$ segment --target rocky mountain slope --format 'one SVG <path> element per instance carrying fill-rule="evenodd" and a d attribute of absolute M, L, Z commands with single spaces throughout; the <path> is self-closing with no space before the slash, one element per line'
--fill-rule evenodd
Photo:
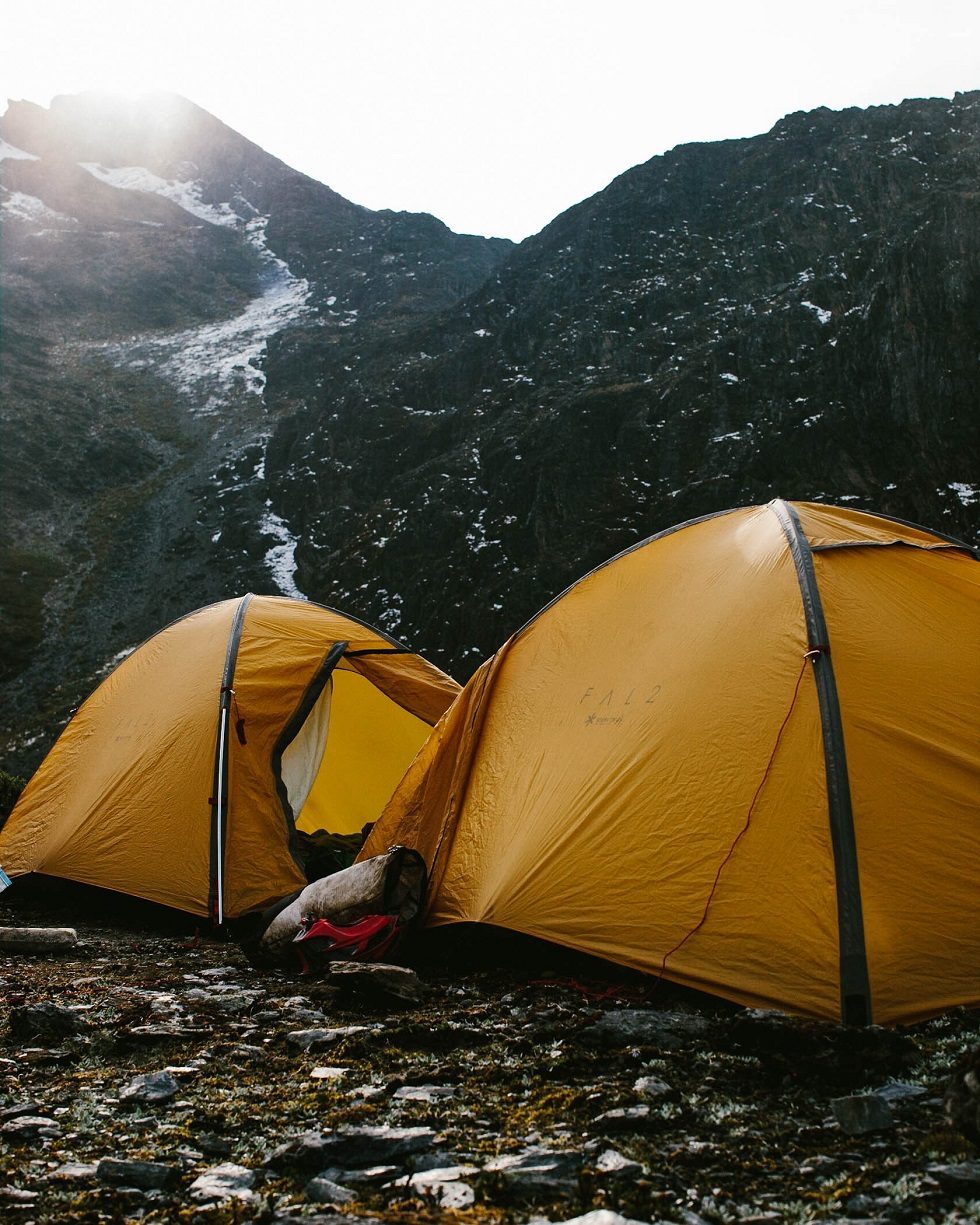
<path fill-rule="evenodd" d="M 97 97 L 58 98 L 49 110 L 12 103 L 0 123 L 3 178 L 3 695 L 6 768 L 32 769 L 66 713 L 114 657 L 186 610 L 244 591 L 300 593 L 358 616 L 404 639 L 461 679 L 529 616 L 587 569 L 651 533 L 696 515 L 773 497 L 848 502 L 977 542 L 980 537 L 980 415 L 976 412 L 980 316 L 980 92 L 880 108 L 790 115 L 761 137 L 679 148 L 632 169 L 520 245 L 454 234 L 430 216 L 365 210 L 285 166 L 185 100 L 154 98 L 126 106 Z"/>

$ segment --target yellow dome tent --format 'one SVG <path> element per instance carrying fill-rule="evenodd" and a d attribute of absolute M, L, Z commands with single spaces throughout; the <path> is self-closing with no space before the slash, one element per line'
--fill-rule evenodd
<path fill-rule="evenodd" d="M 452 679 L 393 639 L 329 608 L 288 598 L 249 595 L 199 609 L 159 632 L 122 661 L 77 711 L 25 789 L 0 833 L 0 887 L 21 873 L 36 872 L 120 891 L 221 922 L 264 907 L 307 883 L 291 848 L 292 829 L 353 833 L 376 818 L 425 738 L 460 689 Z"/>
<path fill-rule="evenodd" d="M 776 502 L 697 520 L 639 544 L 582 578 L 511 638 L 472 678 L 410 768 L 360 854 L 367 857 L 396 842 L 420 850 L 431 871 L 426 923 L 480 922 L 513 929 L 740 1002 L 857 1024 L 908 1022 L 980 1000 L 980 569 L 969 547 L 903 523 L 832 506 Z"/>

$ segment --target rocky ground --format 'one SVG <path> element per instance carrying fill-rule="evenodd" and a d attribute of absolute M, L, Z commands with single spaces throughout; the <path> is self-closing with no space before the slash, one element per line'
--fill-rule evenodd
<path fill-rule="evenodd" d="M 980 1014 L 957 1013 L 900 1031 L 853 1031 L 738 1008 L 538 945 L 456 932 L 404 949 L 400 968 L 344 966 L 319 979 L 253 969 L 234 942 L 206 939 L 189 919 L 133 907 L 86 904 L 76 892 L 40 890 L 18 884 L 0 899 L 0 927 L 72 924 L 79 942 L 59 955 L 0 954 L 0 1220 L 16 1222 L 325 1222 L 567 1222 L 585 1217 L 588 1225 L 657 1222 L 980 1222 L 980 1153 L 943 1100 L 955 1066 L 980 1041 Z"/>

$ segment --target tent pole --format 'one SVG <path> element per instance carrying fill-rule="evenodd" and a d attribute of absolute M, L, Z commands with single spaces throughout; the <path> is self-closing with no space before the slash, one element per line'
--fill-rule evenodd
<path fill-rule="evenodd" d="M 253 597 L 250 592 L 241 599 L 235 613 L 230 631 L 219 697 L 219 713 L 211 801 L 212 809 L 211 824 L 209 910 L 214 922 L 220 927 L 224 922 L 225 910 L 224 892 L 225 888 L 224 860 L 228 832 L 229 798 L 229 742 L 230 708 L 234 693 L 233 687 L 235 671 L 246 611 Z"/>
<path fill-rule="evenodd" d="M 215 821 L 215 866 L 216 886 L 215 911 L 217 924 L 220 928 L 224 921 L 224 884 L 225 818 L 227 769 L 228 719 L 231 691 L 224 688 L 221 697 L 221 708 L 218 739 L 218 758 L 217 775 L 218 779 Z"/>
<path fill-rule="evenodd" d="M 820 710 L 830 825 L 837 894 L 841 1019 L 845 1024 L 871 1025 L 872 1011 L 856 839 L 839 700 L 827 628 L 814 569 L 812 552 L 794 507 L 780 499 L 769 504 L 779 520 L 789 545 L 800 587 L 808 638 L 806 657 L 812 665 Z"/>

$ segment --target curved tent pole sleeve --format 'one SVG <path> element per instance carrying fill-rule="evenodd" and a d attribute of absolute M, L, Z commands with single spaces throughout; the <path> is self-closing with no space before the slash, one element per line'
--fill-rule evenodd
<path fill-rule="evenodd" d="M 210 799 L 211 815 L 209 910 L 213 920 L 219 927 L 224 921 L 224 866 L 228 819 L 229 746 L 230 712 L 234 696 L 234 675 L 245 616 L 253 595 L 248 594 L 239 602 L 230 631 L 219 697 L 218 728 L 216 743 L 212 795 Z"/>
<path fill-rule="evenodd" d="M 821 719 L 829 815 L 836 881 L 840 967 L 841 1019 L 845 1024 L 870 1025 L 872 1016 L 857 850 L 841 715 L 828 635 L 810 547 L 794 507 L 779 499 L 770 504 L 780 522 L 789 545 L 799 581 L 808 637 L 807 657 L 812 664 Z"/>

